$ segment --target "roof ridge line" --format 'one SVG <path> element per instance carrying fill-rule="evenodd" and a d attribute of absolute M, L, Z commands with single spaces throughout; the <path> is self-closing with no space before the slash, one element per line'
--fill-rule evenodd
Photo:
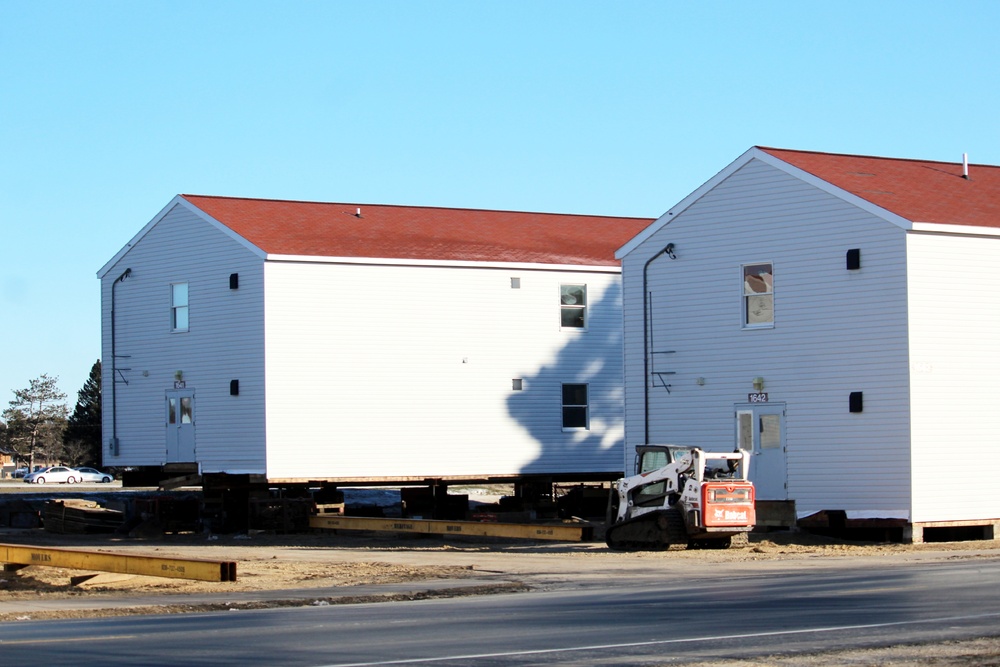
<path fill-rule="evenodd" d="M 235 200 L 253 202 L 265 202 L 327 206 L 377 207 L 384 208 L 409 209 L 495 213 L 502 213 L 518 215 L 533 215 L 567 217 L 616 219 L 625 220 L 654 220 L 656 216 L 633 216 L 551 212 L 463 207 L 454 207 L 423 205 L 383 204 L 356 202 L 343 202 L 304 200 L 293 199 L 249 197 L 218 195 L 204 195 L 188 193 L 181 193 L 180 197 L 225 200 Z"/>
<path fill-rule="evenodd" d="M 870 155 L 799 149 L 791 149 L 758 145 L 754 147 L 766 152 L 770 151 L 793 153 L 867 159 L 884 160 L 896 162 L 906 162 L 926 164 L 939 164 L 955 166 L 962 166 L 963 162 L 961 161 L 952 162 L 943 160 L 936 160 L 913 158 L 905 158 L 875 155 Z M 969 162 L 970 166 L 993 168 L 1000 168 L 1000 165 L 995 165 L 984 163 L 975 163 Z"/>

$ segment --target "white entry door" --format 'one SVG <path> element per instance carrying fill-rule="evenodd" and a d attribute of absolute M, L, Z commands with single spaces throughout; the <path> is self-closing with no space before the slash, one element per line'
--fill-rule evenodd
<path fill-rule="evenodd" d="M 194 390 L 190 389 L 176 389 L 166 391 L 166 462 L 195 462 L 195 456 Z"/>
<path fill-rule="evenodd" d="M 785 426 L 785 404 L 781 403 L 771 404 L 746 404 L 736 406 L 736 438 L 738 447 L 752 453 L 749 478 L 754 483 L 756 498 L 763 500 L 787 500 L 787 488 Z"/>

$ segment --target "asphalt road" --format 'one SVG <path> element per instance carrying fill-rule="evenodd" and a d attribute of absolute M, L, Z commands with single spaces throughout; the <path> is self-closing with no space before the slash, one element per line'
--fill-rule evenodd
<path fill-rule="evenodd" d="M 4 665 L 246 665 L 251 664 L 326 667 L 358 665 L 654 665 L 913 642 L 959 639 L 1000 632 L 1000 559 L 978 560 L 855 569 L 849 564 L 821 569 L 777 571 L 733 578 L 706 575 L 658 583 L 608 582 L 575 589 L 425 601 L 63 621 L 5 623 L 0 626 L 0 654 Z"/>

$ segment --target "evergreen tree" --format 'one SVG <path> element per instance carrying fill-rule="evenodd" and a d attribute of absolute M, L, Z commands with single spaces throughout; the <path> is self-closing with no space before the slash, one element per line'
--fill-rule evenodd
<path fill-rule="evenodd" d="M 50 461 L 57 461 L 62 455 L 62 434 L 66 425 L 66 406 L 62 402 L 66 397 L 57 387 L 58 378 L 51 378 L 43 373 L 39 378 L 31 380 L 28 388 L 14 391 L 15 398 L 9 402 L 9 407 L 1 414 L 8 428 L 2 433 L 6 447 L 14 454 L 16 459 L 33 468 L 37 456 Z"/>
<path fill-rule="evenodd" d="M 78 400 L 72 414 L 69 418 L 63 437 L 63 458 L 67 465 L 100 467 L 102 459 L 102 406 L 101 361 L 97 360 L 92 367 L 88 379 L 78 393 Z"/>
<path fill-rule="evenodd" d="M 14 452 L 9 447 L 7 441 L 7 426 L 4 421 L 0 420 L 0 454 L 8 455 L 14 457 Z M 13 462 L 16 466 L 17 463 L 16 458 Z"/>

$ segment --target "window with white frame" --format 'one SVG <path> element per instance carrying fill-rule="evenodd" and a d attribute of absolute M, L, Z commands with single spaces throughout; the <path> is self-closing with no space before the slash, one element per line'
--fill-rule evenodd
<path fill-rule="evenodd" d="M 175 283 L 171 285 L 171 327 L 173 331 L 187 331 L 189 326 L 189 318 L 188 283 Z"/>
<path fill-rule="evenodd" d="M 583 284 L 562 284 L 560 290 L 561 328 L 586 328 L 587 318 L 587 286 Z"/>
<path fill-rule="evenodd" d="M 589 423 L 588 384 L 562 384 L 562 425 L 564 429 L 589 429 Z"/>
<path fill-rule="evenodd" d="M 774 301 L 773 268 L 771 263 L 744 264 L 742 268 L 743 280 L 743 301 L 742 305 L 743 313 L 743 326 L 747 328 L 772 326 L 774 322 Z"/>

